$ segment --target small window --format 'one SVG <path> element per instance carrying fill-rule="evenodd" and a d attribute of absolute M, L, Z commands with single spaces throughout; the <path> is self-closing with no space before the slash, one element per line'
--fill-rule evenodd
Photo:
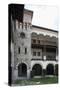
<path fill-rule="evenodd" d="M 25 54 L 27 54 L 27 48 L 25 48 Z"/>
<path fill-rule="evenodd" d="M 20 47 L 18 47 L 18 52 L 20 55 Z"/>
<path fill-rule="evenodd" d="M 22 29 L 22 23 L 20 23 L 20 29 Z"/>
<path fill-rule="evenodd" d="M 36 43 L 36 41 L 37 40 L 33 39 L 33 43 Z"/>
<path fill-rule="evenodd" d="M 31 23 L 28 23 L 28 28 L 31 28 Z"/>
<path fill-rule="evenodd" d="M 30 28 L 30 23 L 28 23 L 28 28 Z"/>
<path fill-rule="evenodd" d="M 20 22 L 18 20 L 18 28 L 20 28 Z"/>
<path fill-rule="evenodd" d="M 20 35 L 21 38 L 25 38 L 25 33 L 23 32 L 21 32 Z"/>
<path fill-rule="evenodd" d="M 27 31 L 27 23 L 25 23 L 25 28 Z"/>
<path fill-rule="evenodd" d="M 36 56 L 36 52 L 33 52 L 33 56 Z"/>
<path fill-rule="evenodd" d="M 37 44 L 40 44 L 40 40 L 36 41 L 39 43 Z"/>
<path fill-rule="evenodd" d="M 23 23 L 22 25 L 22 30 L 23 28 Z"/>
<path fill-rule="evenodd" d="M 39 55 L 37 56 L 40 56 L 40 52 L 36 53 Z"/>

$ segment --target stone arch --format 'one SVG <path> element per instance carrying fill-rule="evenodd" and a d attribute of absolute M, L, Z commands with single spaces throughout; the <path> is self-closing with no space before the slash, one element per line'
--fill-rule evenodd
<path fill-rule="evenodd" d="M 22 63 L 26 64 L 26 66 L 28 66 L 27 62 L 23 61 L 22 62 L 18 62 L 16 65 L 16 69 L 18 69 L 18 65 Z"/>
<path fill-rule="evenodd" d="M 32 72 L 33 76 L 38 76 L 42 75 L 42 66 L 39 64 L 35 64 L 32 68 Z"/>
<path fill-rule="evenodd" d="M 21 38 L 25 38 L 25 33 L 23 32 L 21 32 L 20 35 Z"/>
<path fill-rule="evenodd" d="M 27 75 L 27 65 L 25 63 L 22 63 L 18 64 L 18 76 L 21 77 L 26 77 Z"/>
<path fill-rule="evenodd" d="M 52 64 L 48 64 L 46 68 L 46 74 L 49 75 L 54 75 L 54 65 Z"/>

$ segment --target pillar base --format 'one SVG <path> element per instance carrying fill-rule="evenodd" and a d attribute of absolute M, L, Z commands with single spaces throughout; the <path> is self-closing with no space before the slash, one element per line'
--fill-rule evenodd
<path fill-rule="evenodd" d="M 30 70 L 27 70 L 27 79 L 30 79 Z"/>

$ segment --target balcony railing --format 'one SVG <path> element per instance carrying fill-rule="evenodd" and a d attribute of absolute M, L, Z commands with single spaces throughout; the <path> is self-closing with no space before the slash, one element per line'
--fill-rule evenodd
<path fill-rule="evenodd" d="M 45 59 L 41 59 L 35 58 L 37 59 L 33 58 L 30 60 L 33 61 L 33 60 L 36 61 L 59 61 L 55 59 L 49 59 L 43 60 Z"/>

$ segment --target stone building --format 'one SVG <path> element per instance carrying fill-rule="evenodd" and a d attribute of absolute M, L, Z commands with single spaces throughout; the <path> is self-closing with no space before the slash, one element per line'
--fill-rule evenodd
<path fill-rule="evenodd" d="M 44 76 L 42 75 L 47 76 L 47 75 L 50 76 L 57 75 L 58 73 L 58 31 L 57 31 L 50 29 L 42 27 L 40 27 L 32 25 L 33 12 L 29 10 L 24 9 L 23 22 L 24 23 L 22 23 L 17 20 L 14 21 L 11 16 L 11 20 L 13 33 L 14 43 L 11 43 L 11 52 L 12 54 L 11 61 L 12 59 L 11 63 L 12 61 L 11 67 L 12 65 L 12 80 L 23 79 L 30 79 L 31 77 L 40 76 Z"/>

